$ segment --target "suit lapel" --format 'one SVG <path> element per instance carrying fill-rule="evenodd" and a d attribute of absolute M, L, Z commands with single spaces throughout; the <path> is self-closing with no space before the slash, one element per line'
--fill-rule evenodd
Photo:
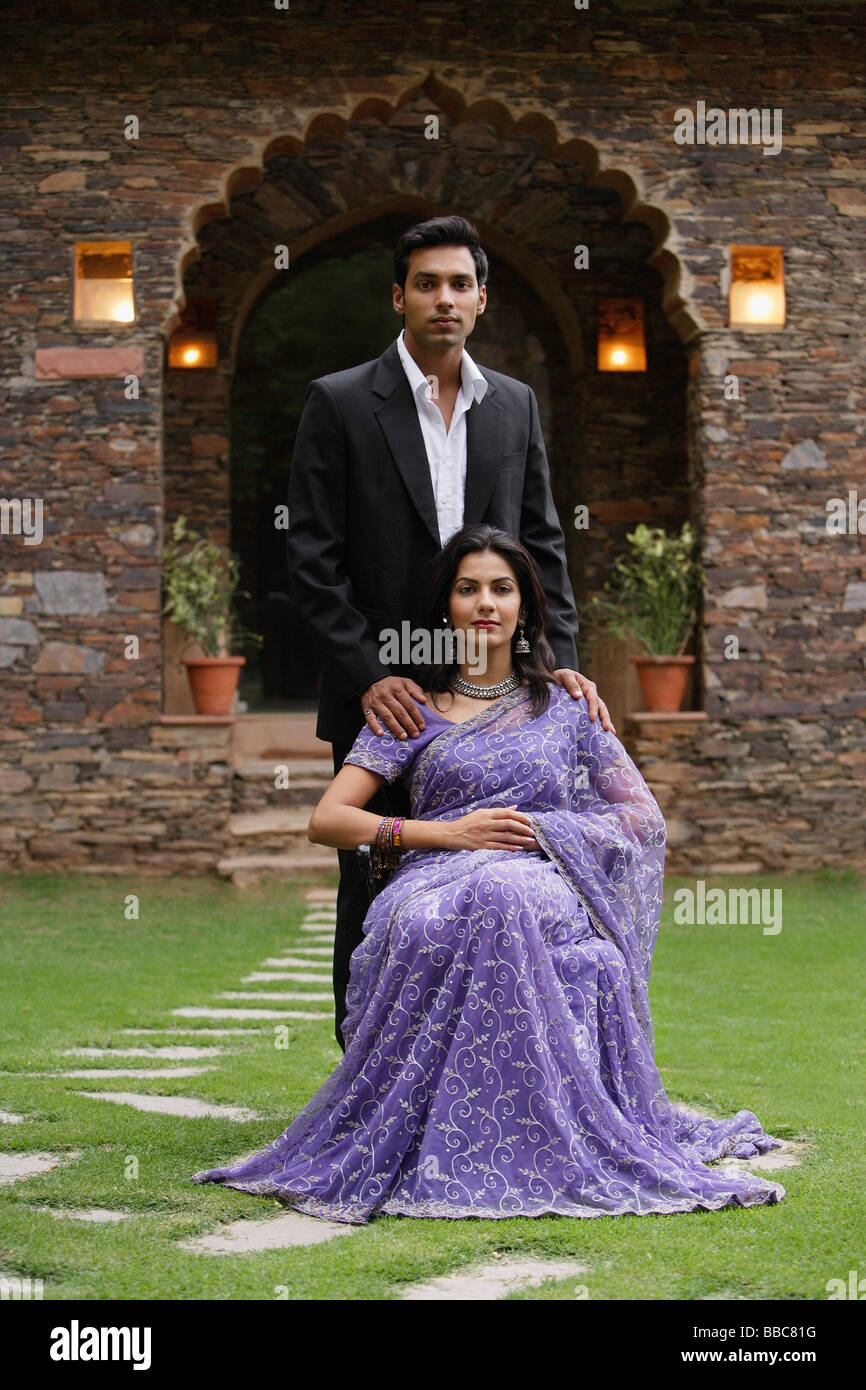
<path fill-rule="evenodd" d="M 380 401 L 374 408 L 393 460 L 403 479 L 409 496 L 437 547 L 441 546 L 435 501 L 426 450 L 413 395 L 397 351 L 396 343 L 392 343 L 379 358 L 372 389 Z M 496 389 L 485 370 L 479 367 L 488 381 L 488 389 L 480 402 L 474 402 L 467 415 L 467 464 L 464 500 L 464 524 L 481 519 L 494 484 L 501 452 L 502 409 L 492 398 Z"/>
<path fill-rule="evenodd" d="M 486 371 L 478 366 L 489 383 L 482 400 L 474 402 L 467 414 L 467 464 L 464 500 L 464 524 L 482 520 L 497 476 L 502 450 L 503 409 L 495 400 L 496 389 Z"/>
<path fill-rule="evenodd" d="M 394 341 L 379 358 L 372 387 L 374 394 L 382 399 L 374 408 L 393 460 L 404 481 L 409 497 L 439 549 L 440 543 L 438 519 L 424 440 L 411 389 Z"/>

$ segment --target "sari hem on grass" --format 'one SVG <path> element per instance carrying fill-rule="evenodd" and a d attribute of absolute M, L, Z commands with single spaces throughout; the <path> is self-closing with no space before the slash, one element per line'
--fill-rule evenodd
<path fill-rule="evenodd" d="M 301 1213 L 362 1225 L 379 1214 L 438 1218 L 657 1214 L 778 1203 L 785 1187 L 747 1172 L 707 1166 L 726 1156 L 747 1158 L 781 1145 L 748 1109 L 721 1120 L 670 1102 L 656 1066 L 648 986 L 662 903 L 665 830 L 660 808 L 621 743 L 588 718 L 586 704 L 552 682 L 548 709 L 532 718 L 527 689 L 519 687 L 458 724 L 425 705 L 425 729 L 413 740 L 361 731 L 345 761 L 409 782 L 413 819 L 451 819 L 481 807 L 515 806 L 529 814 L 538 849 L 408 850 L 364 917 L 364 938 L 352 955 L 342 1060 L 288 1128 L 270 1146 L 229 1167 L 200 1171 L 191 1179 L 277 1197 Z"/>

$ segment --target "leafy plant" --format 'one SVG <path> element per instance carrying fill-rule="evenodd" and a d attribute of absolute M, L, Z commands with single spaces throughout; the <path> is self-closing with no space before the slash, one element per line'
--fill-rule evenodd
<path fill-rule="evenodd" d="M 245 627 L 232 611 L 232 601 L 238 591 L 240 563 L 208 538 L 190 530 L 185 517 L 180 515 L 174 523 L 171 540 L 164 545 L 162 582 L 165 601 L 162 612 L 186 632 L 189 639 L 187 646 L 197 641 L 205 657 L 227 656 L 232 635 L 243 635 L 260 644 L 264 638 Z"/>
<path fill-rule="evenodd" d="M 697 534 L 689 522 L 685 522 L 678 536 L 641 523 L 627 537 L 631 551 L 615 560 L 615 578 L 605 584 L 605 595 L 593 599 L 591 612 L 603 627 L 614 635 L 638 643 L 645 655 L 658 656 L 682 655 L 696 621 L 701 572 L 696 556 Z"/>

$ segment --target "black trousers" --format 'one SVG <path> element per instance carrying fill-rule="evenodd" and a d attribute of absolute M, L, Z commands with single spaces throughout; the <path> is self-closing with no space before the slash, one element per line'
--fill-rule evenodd
<path fill-rule="evenodd" d="M 345 998 L 350 972 L 350 957 L 363 938 L 362 926 L 369 906 L 368 892 L 355 850 L 339 850 L 338 854 L 340 867 L 340 879 L 338 891 L 333 966 L 333 984 L 335 1003 L 335 1037 L 344 1052 L 345 1048 L 341 1027 L 347 1011 Z M 384 782 L 364 809 L 379 815 L 409 815 L 410 801 L 408 787 L 399 779 L 394 784 Z M 356 734 L 350 741 L 332 743 L 334 774 L 338 772 L 355 739 Z"/>

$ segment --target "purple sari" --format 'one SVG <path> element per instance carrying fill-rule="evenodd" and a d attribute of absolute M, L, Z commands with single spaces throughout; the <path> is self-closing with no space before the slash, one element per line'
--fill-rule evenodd
<path fill-rule="evenodd" d="M 198 1172 L 193 1179 L 276 1196 L 300 1212 L 361 1225 L 379 1213 L 424 1217 L 593 1216 L 662 1213 L 775 1203 L 786 1195 L 782 1185 L 742 1171 L 706 1166 L 723 1156 L 749 1157 L 780 1145 L 747 1109 L 725 1120 L 703 1116 L 669 1101 L 655 1063 L 648 985 L 662 902 L 665 826 L 659 807 L 621 743 L 588 718 L 586 704 L 552 682 L 548 709 L 533 720 L 527 690 L 519 687 L 457 725 L 425 705 L 425 730 L 404 741 L 362 730 L 345 760 L 393 779 L 407 777 L 415 819 L 452 819 L 477 808 L 514 805 L 529 814 L 540 849 L 408 850 L 366 914 L 363 940 L 353 954 L 343 1033 L 347 1051 L 338 1065 L 287 1129 L 265 1149 L 229 1167 Z"/>

